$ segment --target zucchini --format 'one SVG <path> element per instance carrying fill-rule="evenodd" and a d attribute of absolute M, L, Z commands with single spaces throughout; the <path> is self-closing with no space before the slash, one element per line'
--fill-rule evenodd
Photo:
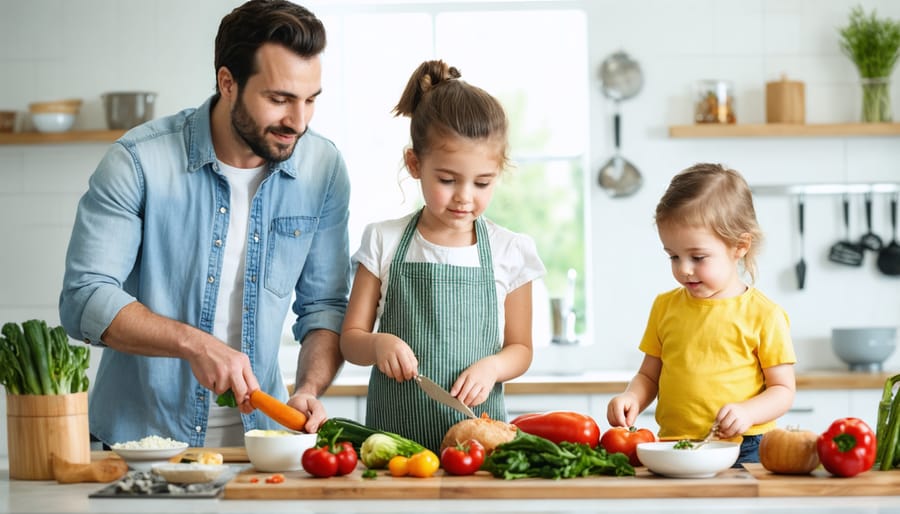
<path fill-rule="evenodd" d="M 410 455 L 426 449 L 421 444 L 394 433 L 374 429 L 351 419 L 336 417 L 327 420 L 319 427 L 317 441 L 317 445 L 329 444 L 333 439 L 337 442 L 349 441 L 359 455 L 363 443 L 368 437 L 374 434 L 382 434 L 394 439 L 403 450 Z"/>

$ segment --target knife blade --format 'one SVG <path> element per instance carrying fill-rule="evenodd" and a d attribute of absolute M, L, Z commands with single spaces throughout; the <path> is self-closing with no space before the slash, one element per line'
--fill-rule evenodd
<path fill-rule="evenodd" d="M 470 418 L 477 418 L 474 412 L 460 400 L 452 395 L 439 385 L 430 379 L 419 374 L 415 379 L 420 388 L 431 398 L 438 402 L 451 408 L 465 415 Z"/>

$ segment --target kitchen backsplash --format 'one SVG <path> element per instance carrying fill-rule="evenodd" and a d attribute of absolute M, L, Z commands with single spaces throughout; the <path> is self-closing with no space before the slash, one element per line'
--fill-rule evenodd
<path fill-rule="evenodd" d="M 860 97 L 855 68 L 837 47 L 837 30 L 856 1 L 811 2 L 767 0 L 638 0 L 631 2 L 598 0 L 561 2 L 570 8 L 584 8 L 588 16 L 591 138 L 588 175 L 589 289 L 588 335 L 583 345 L 559 348 L 539 339 L 532 372 L 564 373 L 581 369 L 636 369 L 642 357 L 636 348 L 655 294 L 676 286 L 651 221 L 655 204 L 674 173 L 698 161 L 719 161 L 744 173 L 751 184 L 900 181 L 900 137 L 833 137 L 674 139 L 667 136 L 667 126 L 693 123 L 694 84 L 698 79 L 721 78 L 734 81 L 738 123 L 765 122 L 765 83 L 785 74 L 806 84 L 806 123 L 838 123 L 858 120 Z M 160 93 L 155 112 L 159 117 L 200 103 L 212 91 L 212 41 L 219 19 L 238 1 L 198 0 L 121 1 L 3 0 L 0 9 L 0 67 L 5 71 L 0 92 L 0 109 L 26 110 L 28 102 L 41 98 L 82 97 L 85 101 L 76 128 L 103 128 L 100 94 L 112 90 L 148 90 Z M 841 326 L 900 326 L 900 280 L 879 274 L 870 253 L 860 269 L 828 262 L 828 248 L 843 236 L 838 196 L 807 198 L 805 257 L 807 264 L 806 288 L 798 291 L 793 272 L 799 253 L 792 197 L 760 195 L 755 206 L 765 235 L 757 286 L 789 312 L 801 369 L 844 368 L 828 347 L 831 328 Z M 0 322 L 39 318 L 58 323 L 57 303 L 65 252 L 77 203 L 107 144 L 0 146 Z M 628 156 L 644 173 L 644 187 L 634 196 L 614 200 L 596 186 L 595 171 L 612 152 L 609 121 L 612 107 L 599 91 L 594 71 L 603 58 L 621 48 L 641 62 L 646 82 L 639 96 L 622 105 Z M 874 230 L 887 240 L 891 234 L 886 195 L 876 196 Z M 861 5 L 900 20 L 900 2 L 862 1 Z M 861 203 L 854 200 L 854 238 L 863 233 Z M 890 94 L 900 106 L 900 80 L 893 80 Z M 308 2 L 313 11 L 328 12 L 329 2 Z M 887 368 L 900 371 L 900 352 L 887 362 Z M 290 356 L 283 360 L 289 369 L 296 365 Z M 540 73 L 540 63 L 523 73 Z M 316 117 L 332 115 L 322 108 Z"/>

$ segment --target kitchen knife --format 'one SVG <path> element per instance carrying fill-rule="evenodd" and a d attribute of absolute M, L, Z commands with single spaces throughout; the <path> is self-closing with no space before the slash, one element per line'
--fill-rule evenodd
<path fill-rule="evenodd" d="M 477 418 L 474 412 L 460 400 L 452 395 L 435 382 L 424 376 L 418 375 L 415 379 L 419 386 L 428 396 L 436 401 L 453 409 L 471 418 Z"/>

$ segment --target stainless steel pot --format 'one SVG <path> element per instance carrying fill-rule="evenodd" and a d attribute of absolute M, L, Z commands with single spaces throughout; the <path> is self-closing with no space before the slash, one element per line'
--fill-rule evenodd
<path fill-rule="evenodd" d="M 112 92 L 101 95 L 104 105 L 107 125 L 110 130 L 127 130 L 152 119 L 154 114 L 154 103 L 158 94 L 151 92 Z"/>

